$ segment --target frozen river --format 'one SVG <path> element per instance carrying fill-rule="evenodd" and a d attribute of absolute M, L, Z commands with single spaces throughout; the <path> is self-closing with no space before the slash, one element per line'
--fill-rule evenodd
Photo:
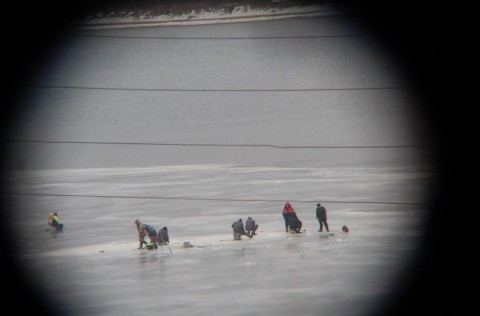
<path fill-rule="evenodd" d="M 395 290 L 396 283 L 418 248 L 425 214 L 420 205 L 373 204 L 351 203 L 347 201 L 398 201 L 421 202 L 429 181 L 429 174 L 399 170 L 368 168 L 262 168 L 221 165 L 198 165 L 167 167 L 41 171 L 24 176 L 23 187 L 14 187 L 14 191 L 41 194 L 15 199 L 19 209 L 28 210 L 19 214 L 15 225 L 30 232 L 18 238 L 19 245 L 35 240 L 35 247 L 24 248 L 20 257 L 37 285 L 65 311 L 72 315 L 144 315 L 160 312 L 169 315 L 236 315 L 245 313 L 244 308 L 257 315 L 367 315 L 384 303 Z M 168 226 L 171 238 L 170 250 L 164 247 L 157 251 L 137 251 L 135 217 L 158 228 Z M 294 235 L 285 232 L 281 210 L 283 206 L 282 198 L 290 199 L 306 229 L 306 234 Z M 251 240 L 233 241 L 230 225 L 239 218 L 245 219 L 251 215 L 260 226 L 258 235 Z M 318 226 L 314 216 L 315 202 L 320 196 L 323 201 L 345 201 L 341 203 L 324 203 L 328 210 L 330 227 L 335 236 L 325 237 L 317 232 Z M 64 234 L 46 231 L 46 216 L 50 210 L 58 210 L 65 227 Z M 182 250 L 183 241 L 188 241 L 196 247 Z M 350 227 L 350 234 L 341 233 L 342 225 Z M 107 196 L 126 196 L 131 198 L 111 197 Z M 50 193 L 66 196 L 49 196 Z"/>
<path fill-rule="evenodd" d="M 36 287 L 53 300 L 64 315 L 241 315 L 316 315 L 331 316 L 368 315 L 387 303 L 417 250 L 427 212 L 426 204 L 433 177 L 425 150 L 416 146 L 425 144 L 422 120 L 415 115 L 416 104 L 399 69 L 376 44 L 373 36 L 357 36 L 364 31 L 343 16 L 234 24 L 86 31 L 70 36 L 26 91 L 24 107 L 7 154 L 12 172 L 3 177 L 3 185 L 10 193 L 4 203 L 16 210 L 13 227 L 29 232 L 19 238 L 19 245 L 35 239 L 35 247 L 21 247 L 19 259 Z M 171 237 L 170 250 L 138 251 L 134 218 L 159 228 L 168 226 Z M 252 216 L 260 226 L 258 237 L 233 242 L 230 225 L 235 220 Z M 285 234 L 281 210 L 285 201 L 291 201 L 307 231 L 301 235 Z M 333 237 L 319 234 L 314 212 L 317 201 L 326 205 Z M 57 210 L 66 229 L 61 235 L 47 229 L 47 215 Z M 182 250 L 183 241 L 190 241 L 195 247 Z M 341 233 L 342 225 L 350 227 L 350 234 Z"/>

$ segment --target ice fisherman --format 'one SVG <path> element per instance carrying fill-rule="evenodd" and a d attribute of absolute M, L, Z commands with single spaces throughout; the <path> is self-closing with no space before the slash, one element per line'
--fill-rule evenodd
<path fill-rule="evenodd" d="M 326 231 L 329 232 L 329 227 L 327 221 L 327 212 L 325 207 L 319 203 L 317 204 L 316 213 L 316 217 L 319 223 L 320 227 L 318 231 L 321 232 L 323 232 L 323 225 L 325 225 Z"/>
<path fill-rule="evenodd" d="M 289 224 L 290 232 L 299 233 L 301 233 L 301 229 L 303 225 L 303 224 L 299 219 L 296 213 L 294 212 L 292 212 L 289 218 Z"/>
<path fill-rule="evenodd" d="M 149 237 L 150 241 L 154 246 L 155 250 L 156 249 L 158 248 L 157 239 L 157 232 L 155 228 L 151 225 L 141 223 L 139 219 L 135 219 L 134 223 L 135 223 L 137 228 L 138 234 L 139 246 L 139 250 L 143 248 L 143 244 L 147 244 L 147 242 L 143 239 L 147 236 Z"/>
<path fill-rule="evenodd" d="M 255 223 L 255 221 L 252 217 L 248 217 L 246 222 L 245 225 L 245 230 L 246 230 L 248 234 L 254 235 L 258 235 L 256 233 L 256 231 L 258 228 L 258 224 Z"/>
<path fill-rule="evenodd" d="M 169 243 L 169 239 L 168 228 L 166 227 L 164 227 L 160 230 L 159 231 L 157 237 L 157 241 L 159 245 L 166 245 Z"/>
<path fill-rule="evenodd" d="M 291 206 L 290 202 L 287 201 L 284 206 L 282 213 L 282 215 L 284 219 L 286 232 L 288 232 L 289 228 L 289 219 L 293 212 L 294 213 L 295 213 L 295 209 Z"/>
<path fill-rule="evenodd" d="M 61 231 L 62 233 L 64 224 L 59 222 L 58 213 L 56 212 L 52 213 L 50 213 L 48 219 L 48 225 L 53 227 L 55 228 L 57 232 Z"/>
<path fill-rule="evenodd" d="M 252 236 L 254 235 L 249 233 L 245 230 L 244 225 L 242 220 L 240 217 L 240 219 L 234 222 L 231 226 L 233 230 L 234 239 L 237 240 L 241 240 L 241 236 L 244 235 L 250 238 L 254 237 Z M 236 239 L 236 234 L 239 237 L 237 238 Z"/>

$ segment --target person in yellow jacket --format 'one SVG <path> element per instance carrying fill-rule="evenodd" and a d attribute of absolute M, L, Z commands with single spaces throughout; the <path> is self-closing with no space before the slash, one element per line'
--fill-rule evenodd
<path fill-rule="evenodd" d="M 61 223 L 59 222 L 58 213 L 56 212 L 49 214 L 48 222 L 48 226 L 49 225 L 55 228 L 57 232 L 60 231 L 60 232 L 63 231 L 63 223 Z"/>

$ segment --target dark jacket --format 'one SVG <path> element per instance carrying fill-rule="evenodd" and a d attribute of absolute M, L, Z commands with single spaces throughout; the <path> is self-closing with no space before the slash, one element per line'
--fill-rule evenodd
<path fill-rule="evenodd" d="M 290 217 L 289 222 L 289 227 L 294 230 L 300 229 L 302 227 L 302 223 L 296 215 L 295 213 L 295 215 Z"/>
<path fill-rule="evenodd" d="M 159 244 L 165 244 L 169 243 L 169 239 L 168 230 L 164 226 L 158 233 L 157 240 Z"/>
<path fill-rule="evenodd" d="M 143 229 L 145 230 L 147 235 L 150 236 L 157 235 L 157 232 L 153 226 L 146 224 L 145 223 Z"/>
<path fill-rule="evenodd" d="M 154 227 L 150 225 L 141 223 L 139 220 L 136 220 L 135 223 L 137 227 L 139 240 L 140 242 L 143 241 L 146 236 L 158 235 Z"/>
<path fill-rule="evenodd" d="M 232 223 L 231 227 L 233 228 L 233 232 L 236 233 L 246 233 L 243 222 L 241 220 L 235 221 L 237 222 Z"/>
<path fill-rule="evenodd" d="M 316 217 L 318 220 L 325 221 L 327 220 L 327 215 L 326 210 L 324 206 L 319 206 L 321 207 L 317 207 L 316 212 Z"/>
<path fill-rule="evenodd" d="M 249 216 L 245 224 L 245 230 L 249 231 L 253 231 L 255 228 L 255 220 L 254 220 L 250 217 Z"/>

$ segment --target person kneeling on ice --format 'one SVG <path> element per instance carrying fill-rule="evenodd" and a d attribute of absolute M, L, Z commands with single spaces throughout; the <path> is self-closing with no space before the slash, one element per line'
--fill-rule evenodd
<path fill-rule="evenodd" d="M 160 246 L 165 245 L 167 245 L 169 242 L 169 238 L 168 229 L 167 227 L 163 227 L 158 233 L 157 237 L 157 241 Z"/>
<path fill-rule="evenodd" d="M 48 225 L 54 227 L 58 233 L 58 231 L 62 232 L 63 228 L 63 223 L 60 223 L 58 217 L 58 213 L 56 212 L 54 213 L 50 213 L 49 216 L 48 221 Z"/>
<path fill-rule="evenodd" d="M 290 217 L 289 222 L 289 227 L 291 232 L 296 233 L 301 233 L 301 229 L 303 225 L 296 214 L 297 213 L 293 213 Z"/>
<path fill-rule="evenodd" d="M 233 228 L 233 233 L 235 241 L 236 240 L 241 240 L 241 236 L 244 235 L 250 238 L 254 237 L 252 236 L 254 235 L 250 234 L 245 230 L 244 225 L 241 218 L 233 223 L 232 223 L 231 227 Z"/>
<path fill-rule="evenodd" d="M 138 235 L 139 244 L 139 248 L 137 249 L 143 249 L 143 244 L 147 245 L 147 242 L 143 239 L 147 236 L 149 237 L 151 245 L 152 244 L 153 244 L 155 249 L 159 248 L 158 247 L 157 242 L 157 233 L 154 227 L 150 225 L 141 223 L 137 218 L 134 223 L 136 224 Z"/>
<path fill-rule="evenodd" d="M 253 235 L 257 235 L 256 232 L 256 231 L 258 228 L 258 224 L 256 224 L 254 219 L 252 217 L 248 217 L 246 222 L 245 225 L 245 229 L 247 232 L 249 234 L 253 236 Z"/>

